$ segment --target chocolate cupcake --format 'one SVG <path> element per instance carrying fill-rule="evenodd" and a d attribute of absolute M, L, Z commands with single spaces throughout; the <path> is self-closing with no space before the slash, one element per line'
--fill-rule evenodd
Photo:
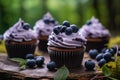
<path fill-rule="evenodd" d="M 43 17 L 43 18 L 39 20 L 35 23 L 34 30 L 38 35 L 39 42 L 38 47 L 40 51 L 45 51 L 46 52 L 47 51 L 47 47 L 48 37 L 51 33 L 53 29 L 54 26 L 58 24 L 58 22 L 52 17 L 50 13 L 46 13 Z"/>
<path fill-rule="evenodd" d="M 82 27 L 79 32 L 81 34 L 86 37 L 87 40 L 86 51 L 89 51 L 91 49 L 95 49 L 99 50 L 99 51 L 105 47 L 107 47 L 108 41 L 109 43 L 110 36 L 111 36 L 109 31 L 99 22 L 99 20 L 94 17 L 92 17 L 91 20 L 87 21 L 88 22 L 84 25 Z"/>
<path fill-rule="evenodd" d="M 85 46 L 86 40 L 83 36 L 78 33 L 78 29 L 76 25 L 72 24 L 74 25 L 69 25 L 71 24 L 67 21 L 64 21 L 62 25 L 55 26 L 53 30 L 53 31 L 49 37 L 48 42 L 48 52 L 50 56 L 50 60 L 56 62 L 58 68 L 64 65 L 69 68 L 75 68 L 80 67 L 82 62 L 85 49 Z"/>
<path fill-rule="evenodd" d="M 26 54 L 34 54 L 35 49 L 37 44 L 37 36 L 35 32 L 34 32 L 30 29 L 30 25 L 28 23 L 24 23 L 24 21 L 20 19 L 19 20 L 19 21 L 5 32 L 4 35 L 4 39 L 6 48 L 8 55 L 9 58 L 17 58 L 15 57 L 21 58 L 25 58 Z"/>

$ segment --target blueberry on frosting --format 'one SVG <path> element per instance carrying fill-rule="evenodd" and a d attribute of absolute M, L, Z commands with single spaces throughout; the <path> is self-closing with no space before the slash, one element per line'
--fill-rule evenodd
<path fill-rule="evenodd" d="M 49 24 L 50 22 L 51 21 L 47 18 L 42 20 L 45 22 L 43 23 Z"/>
<path fill-rule="evenodd" d="M 78 29 L 76 25 L 74 24 L 73 24 L 69 26 L 73 29 L 73 33 L 79 32 L 78 31 Z"/>
<path fill-rule="evenodd" d="M 71 35 L 73 31 L 74 30 L 70 27 L 67 27 L 65 31 L 66 36 L 67 35 Z"/>
<path fill-rule="evenodd" d="M 54 27 L 53 31 L 57 36 L 60 32 L 61 28 L 60 26 L 55 26 L 55 29 Z"/>
<path fill-rule="evenodd" d="M 91 25 L 93 23 L 91 21 L 87 21 L 86 23 L 87 25 Z"/>
<path fill-rule="evenodd" d="M 30 26 L 30 24 L 26 23 L 24 23 L 23 28 L 23 29 L 28 30 L 29 30 Z"/>
<path fill-rule="evenodd" d="M 64 26 L 65 26 L 69 27 L 70 25 L 71 24 L 67 21 L 65 21 L 61 24 Z"/>
<path fill-rule="evenodd" d="M 52 18 L 51 17 L 50 22 L 54 24 L 55 22 L 56 21 Z"/>
<path fill-rule="evenodd" d="M 77 33 L 78 31 L 78 29 L 76 25 L 75 24 L 69 25 L 71 24 L 67 21 L 63 21 L 62 25 L 61 25 L 54 27 L 53 31 L 57 36 L 61 31 L 61 33 L 65 33 L 67 35 L 71 35 L 73 33 Z"/>
<path fill-rule="evenodd" d="M 63 31 L 64 33 L 67 27 L 66 26 L 62 26 L 61 30 L 61 34 Z"/>

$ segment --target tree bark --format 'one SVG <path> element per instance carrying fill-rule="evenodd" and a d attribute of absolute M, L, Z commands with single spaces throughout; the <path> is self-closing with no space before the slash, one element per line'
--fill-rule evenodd
<path fill-rule="evenodd" d="M 5 4 L 0 0 L 0 34 L 4 33 L 4 32 L 8 27 L 9 24 L 8 23 L 6 19 L 5 19 L 7 11 L 6 10 L 6 9 L 3 4 Z"/>
<path fill-rule="evenodd" d="M 41 12 L 43 16 L 48 10 L 47 5 L 47 0 L 41 0 L 42 12 Z"/>
<path fill-rule="evenodd" d="M 93 0 L 93 7 L 96 13 L 95 12 L 96 17 L 100 19 L 100 15 L 99 4 L 98 0 Z"/>
<path fill-rule="evenodd" d="M 83 21 L 84 17 L 84 13 L 83 15 L 84 10 L 83 12 L 83 6 L 80 2 L 79 0 L 77 3 L 76 13 L 77 12 L 79 16 L 78 15 L 78 20 L 81 20 L 77 22 L 81 24 L 79 25 L 83 25 L 80 23 L 85 23 L 83 22 L 84 20 Z"/>
<path fill-rule="evenodd" d="M 116 12 L 113 5 L 114 4 L 114 0 L 106 0 L 106 5 L 108 12 L 108 25 L 111 31 L 112 30 L 117 30 L 116 24 L 115 21 L 115 12 Z"/>

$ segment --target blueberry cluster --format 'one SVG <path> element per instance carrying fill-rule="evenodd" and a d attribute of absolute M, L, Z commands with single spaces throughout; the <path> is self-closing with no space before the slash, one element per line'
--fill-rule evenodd
<path fill-rule="evenodd" d="M 78 29 L 76 25 L 75 24 L 69 25 L 71 24 L 67 21 L 63 21 L 62 25 L 55 26 L 53 30 L 53 31 L 57 36 L 59 33 L 63 33 L 63 32 L 67 35 L 72 35 L 70 34 L 74 33 L 78 32 Z"/>
<path fill-rule="evenodd" d="M 43 63 L 44 65 L 44 60 L 45 60 L 43 56 L 36 56 L 35 58 L 33 54 L 27 54 L 26 57 L 27 61 L 26 62 L 26 66 L 30 68 L 35 68 L 37 66 L 38 67 L 42 67 Z"/>
<path fill-rule="evenodd" d="M 27 54 L 26 57 L 27 61 L 26 62 L 26 66 L 30 68 L 35 68 L 37 66 L 38 67 L 42 67 L 43 63 L 44 65 L 45 58 L 42 56 L 36 56 L 35 58 L 33 54 Z M 56 63 L 53 61 L 49 61 L 51 62 L 47 63 L 47 66 L 48 70 L 53 71 L 51 70 L 55 70 L 56 66 Z"/>
<path fill-rule="evenodd" d="M 98 50 L 94 49 L 89 50 L 89 52 L 88 53 L 91 58 L 96 60 L 98 64 L 99 67 L 101 67 L 106 63 L 111 62 L 109 61 L 114 61 L 114 55 L 115 55 L 117 51 L 117 47 L 113 47 L 111 48 L 105 48 L 100 51 L 102 52 L 98 52 Z M 85 66 L 87 70 L 92 70 L 95 68 L 92 66 L 96 66 L 95 65 L 94 61 L 90 60 L 89 62 L 89 60 L 85 62 Z M 117 57 L 118 56 L 120 56 L 120 49 L 118 49 Z M 92 68 L 90 68 L 91 65 Z M 92 61 L 92 62 L 91 63 L 91 61 Z"/>
<path fill-rule="evenodd" d="M 23 25 L 23 29 L 28 30 L 29 30 L 30 26 L 30 24 L 28 23 L 24 23 Z"/>

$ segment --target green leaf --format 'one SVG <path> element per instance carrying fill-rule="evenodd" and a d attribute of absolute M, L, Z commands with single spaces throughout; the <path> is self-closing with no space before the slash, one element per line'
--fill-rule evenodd
<path fill-rule="evenodd" d="M 111 78 L 113 77 L 108 77 L 109 79 L 113 80 L 117 80 L 119 79 Z"/>
<path fill-rule="evenodd" d="M 62 67 L 58 69 L 56 73 L 55 72 L 54 80 L 66 80 L 69 74 L 69 71 L 66 66 L 62 66 Z"/>
<path fill-rule="evenodd" d="M 105 64 L 102 68 L 102 71 L 104 75 L 108 77 L 108 75 L 109 77 L 112 73 L 109 68 L 105 67 L 107 66 Z"/>
<path fill-rule="evenodd" d="M 116 62 L 110 62 L 106 64 L 108 66 L 112 68 L 116 68 Z"/>
<path fill-rule="evenodd" d="M 25 62 L 25 59 L 19 58 L 11 58 L 11 60 L 19 63 L 21 62 Z"/>
<path fill-rule="evenodd" d="M 27 66 L 24 65 L 20 66 L 20 70 L 24 70 L 26 67 Z"/>
<path fill-rule="evenodd" d="M 19 66 L 21 70 L 25 69 L 26 59 L 18 58 L 12 58 L 11 60 L 19 63 Z"/>

